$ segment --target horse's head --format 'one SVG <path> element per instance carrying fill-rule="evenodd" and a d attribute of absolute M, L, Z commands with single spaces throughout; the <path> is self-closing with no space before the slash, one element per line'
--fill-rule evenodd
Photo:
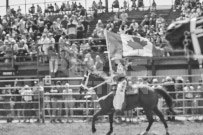
<path fill-rule="evenodd" d="M 197 44 L 193 44 L 193 40 L 194 41 L 191 35 L 194 33 L 195 33 L 198 41 L 200 45 L 200 50 L 203 52 L 201 45 L 203 46 L 203 33 L 202 28 L 203 30 L 203 18 L 196 18 L 196 20 L 193 19 L 193 21 L 189 19 L 184 20 L 180 21 L 177 21 L 171 24 L 168 28 L 166 32 L 166 36 L 165 38 L 169 43 L 173 49 L 185 50 L 185 49 L 196 54 L 195 50 L 194 49 Z"/>

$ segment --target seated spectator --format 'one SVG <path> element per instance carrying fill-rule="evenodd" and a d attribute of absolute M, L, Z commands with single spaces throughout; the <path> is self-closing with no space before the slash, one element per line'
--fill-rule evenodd
<path fill-rule="evenodd" d="M 64 17 L 61 22 L 61 25 L 62 29 L 68 29 L 67 28 L 69 20 L 68 16 L 66 15 L 64 15 Z M 62 30 L 64 31 L 66 30 Z"/>
<path fill-rule="evenodd" d="M 92 58 L 90 53 L 87 53 L 85 56 L 85 58 L 83 63 L 85 66 L 86 70 L 87 72 L 87 70 L 92 72 L 93 70 L 94 72 L 94 64 L 95 66 L 94 62 L 93 58 Z"/>
<path fill-rule="evenodd" d="M 53 46 L 51 47 L 55 48 L 55 40 L 52 33 L 49 33 L 48 36 L 49 42 L 49 46 Z"/>
<path fill-rule="evenodd" d="M 77 35 L 77 27 L 74 23 L 73 25 L 73 21 L 71 18 L 70 23 L 68 26 L 67 32 L 69 37 L 69 39 L 76 39 Z"/>
<path fill-rule="evenodd" d="M 119 12 L 116 12 L 113 18 L 114 24 L 116 25 L 120 25 L 121 19 L 119 17 Z"/>
<path fill-rule="evenodd" d="M 127 10 L 128 8 L 128 4 L 126 0 L 124 0 L 123 5 L 124 10 Z"/>
<path fill-rule="evenodd" d="M 139 26 L 139 24 L 134 20 L 136 19 L 133 19 L 131 25 L 130 23 L 130 28 L 132 26 L 135 31 L 137 31 Z"/>
<path fill-rule="evenodd" d="M 135 9 L 137 7 L 136 2 L 136 0 L 131 0 L 132 2 L 132 8 Z"/>
<path fill-rule="evenodd" d="M 155 11 L 156 9 L 157 4 L 156 4 L 155 0 L 153 0 L 152 4 L 151 11 Z"/>
<path fill-rule="evenodd" d="M 49 42 L 50 44 L 50 42 L 46 34 L 43 34 L 42 36 L 39 44 L 43 45 L 42 46 L 42 48 L 43 54 L 47 55 L 48 53 L 48 49 L 50 45 Z"/>
<path fill-rule="evenodd" d="M 98 9 L 102 10 L 103 8 L 103 4 L 101 0 L 99 0 L 98 5 Z"/>
<path fill-rule="evenodd" d="M 104 27 L 104 25 L 101 20 L 98 20 L 97 24 L 96 25 L 96 29 L 103 29 Z"/>
<path fill-rule="evenodd" d="M 82 44 L 81 42 L 80 49 L 80 54 L 83 55 L 86 51 L 90 50 L 90 46 L 88 42 L 85 40 L 84 40 Z"/>
<path fill-rule="evenodd" d="M 52 13 L 54 12 L 54 7 L 51 3 L 48 8 L 49 12 Z"/>
<path fill-rule="evenodd" d="M 59 13 L 60 11 L 60 9 L 57 3 L 54 4 L 55 8 L 55 13 Z"/>
<path fill-rule="evenodd" d="M 119 10 L 119 1 L 118 0 L 114 0 L 112 6 L 112 11 L 113 13 L 113 8 L 118 8 Z"/>
<path fill-rule="evenodd" d="M 6 49 L 6 46 L 2 40 L 0 40 L 0 62 L 3 62 L 3 56 L 4 56 L 6 52 L 5 53 Z"/>
<path fill-rule="evenodd" d="M 42 13 L 42 9 L 38 4 L 37 7 L 37 11 L 38 15 L 41 15 Z"/>
<path fill-rule="evenodd" d="M 138 8 L 143 7 L 144 9 L 144 4 L 143 0 L 138 0 Z"/>
<path fill-rule="evenodd" d="M 87 14 L 87 12 L 85 8 L 83 7 L 81 7 L 81 9 L 79 13 L 79 16 L 86 16 Z"/>
<path fill-rule="evenodd" d="M 104 65 L 99 55 L 96 55 L 94 67 L 95 71 L 99 73 L 99 72 L 103 71 L 103 67 Z"/>
<path fill-rule="evenodd" d="M 84 28 L 85 30 L 83 23 L 82 25 L 81 21 L 78 21 L 77 30 L 77 39 L 82 39 L 84 37 L 83 34 Z"/>
<path fill-rule="evenodd" d="M 12 59 L 13 52 L 12 48 L 11 43 L 6 40 L 5 41 L 4 43 L 6 47 L 5 49 L 4 62 L 5 63 L 10 63 Z"/>
<path fill-rule="evenodd" d="M 80 20 L 84 27 L 83 34 L 85 38 L 87 34 L 88 33 L 90 28 L 90 24 L 89 23 L 85 17 L 80 17 Z"/>
<path fill-rule="evenodd" d="M 35 14 L 35 7 L 33 3 L 29 10 L 30 15 L 31 14 Z"/>
<path fill-rule="evenodd" d="M 124 10 L 120 15 L 121 22 L 122 21 L 127 22 L 128 20 L 128 15 Z"/>
<path fill-rule="evenodd" d="M 60 9 L 62 13 L 66 11 L 66 7 L 65 3 L 62 3 L 61 8 Z"/>
<path fill-rule="evenodd" d="M 95 1 L 93 1 L 92 5 L 92 9 L 93 11 L 98 10 L 98 7 Z"/>
<path fill-rule="evenodd" d="M 160 16 L 162 15 L 158 15 L 158 18 L 156 20 L 156 27 L 157 29 L 160 28 L 163 23 L 165 23 L 165 19 Z"/>
<path fill-rule="evenodd" d="M 149 22 L 150 23 L 148 15 L 145 15 L 143 20 L 142 21 L 140 25 L 143 27 L 146 25 L 149 26 Z"/>
<path fill-rule="evenodd" d="M 67 1 L 66 7 L 66 11 L 70 11 L 71 9 L 71 7 L 69 1 Z"/>
<path fill-rule="evenodd" d="M 15 44 L 13 48 L 16 53 L 15 53 L 17 57 L 17 59 L 15 60 L 20 61 L 25 61 L 26 60 L 25 56 L 27 56 L 29 52 L 29 49 L 26 43 L 25 44 L 25 40 L 20 40 L 19 44 Z"/>
<path fill-rule="evenodd" d="M 124 20 L 120 26 L 119 31 L 120 34 L 125 34 L 128 29 L 128 27 L 125 22 Z"/>

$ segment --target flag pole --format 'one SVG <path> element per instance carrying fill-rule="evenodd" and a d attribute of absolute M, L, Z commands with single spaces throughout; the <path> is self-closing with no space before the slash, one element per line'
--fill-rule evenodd
<path fill-rule="evenodd" d="M 110 55 L 110 45 L 108 41 L 107 32 L 107 30 L 105 30 L 105 37 L 107 46 L 107 50 L 109 63 L 110 72 L 110 76 L 114 75 L 113 74 L 112 65 Z"/>

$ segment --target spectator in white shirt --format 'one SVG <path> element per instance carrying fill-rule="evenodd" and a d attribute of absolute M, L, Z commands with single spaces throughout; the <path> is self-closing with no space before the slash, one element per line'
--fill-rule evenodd
<path fill-rule="evenodd" d="M 24 103 L 23 104 L 23 108 L 26 109 L 30 109 L 28 110 L 24 110 L 24 115 L 27 117 L 24 118 L 24 122 L 26 122 L 26 120 L 29 120 L 30 123 L 31 114 L 32 110 L 31 112 L 32 107 L 32 103 L 30 103 L 32 100 L 32 92 L 31 88 L 27 85 L 24 86 L 24 87 L 20 92 L 22 96 Z"/>
<path fill-rule="evenodd" d="M 123 21 L 127 22 L 128 20 L 128 15 L 124 10 L 120 15 L 120 19 Z"/>
<path fill-rule="evenodd" d="M 135 20 L 136 19 L 133 19 L 131 24 L 130 25 L 131 28 L 132 26 L 135 31 L 138 30 L 139 25 L 138 24 Z"/>

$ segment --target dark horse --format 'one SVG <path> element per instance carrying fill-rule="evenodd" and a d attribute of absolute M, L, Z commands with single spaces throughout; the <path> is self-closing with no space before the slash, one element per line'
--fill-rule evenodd
<path fill-rule="evenodd" d="M 203 18 L 196 18 L 192 19 L 189 19 L 172 23 L 167 29 L 165 38 L 169 43 L 171 47 L 175 50 L 175 49 L 184 50 L 188 53 L 186 54 L 198 55 L 202 55 L 203 53 Z M 194 34 L 196 37 L 196 41 L 198 42 L 194 42 L 195 39 L 193 38 Z M 199 48 L 200 49 L 195 49 L 195 48 Z M 193 26 L 194 24 L 194 28 Z"/>
<path fill-rule="evenodd" d="M 167 106 L 168 106 L 170 111 L 173 112 L 173 103 L 171 98 L 167 92 L 162 88 L 152 88 L 146 85 L 141 85 L 143 86 L 138 86 L 138 92 L 134 94 L 128 95 L 125 96 L 126 107 L 125 107 L 124 111 L 131 110 L 137 107 L 143 107 L 144 110 L 149 123 L 145 133 L 143 134 L 146 135 L 147 135 L 148 131 L 149 131 L 151 126 L 153 122 L 153 112 L 158 116 L 163 123 L 166 130 L 166 135 L 169 135 L 168 128 L 168 126 L 161 111 L 157 108 L 158 99 L 159 95 L 163 96 L 163 97 L 166 101 Z M 98 116 L 103 115 L 107 115 L 109 116 L 110 128 L 109 132 L 106 134 L 109 135 L 113 132 L 113 118 L 115 111 L 113 106 L 114 92 L 112 91 L 108 93 L 108 94 L 104 96 L 103 94 L 98 94 L 98 92 L 95 88 L 96 95 L 100 98 L 98 101 L 100 105 L 101 109 L 96 112 L 93 117 L 92 124 L 92 131 L 93 133 L 96 132 L 95 124 L 95 120 L 96 120 Z M 90 78 L 93 80 L 95 80 L 102 77 L 100 77 L 92 74 L 91 73 Z M 85 90 L 82 88 L 81 88 L 81 89 Z M 102 80 L 104 79 L 99 79 Z M 106 89 L 101 89 L 104 90 Z"/>

